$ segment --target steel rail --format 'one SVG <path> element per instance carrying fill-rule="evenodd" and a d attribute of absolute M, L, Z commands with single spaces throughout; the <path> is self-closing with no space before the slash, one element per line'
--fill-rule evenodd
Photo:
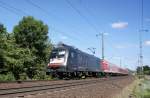
<path fill-rule="evenodd" d="M 0 92 L 5 90 L 9 90 L 18 89 L 27 88 L 40 87 L 49 86 L 60 85 L 69 84 L 76 83 L 84 81 L 84 82 L 89 81 L 91 81 L 91 79 L 89 80 L 90 79 L 86 80 L 76 80 L 73 82 L 67 81 L 63 81 L 66 83 L 59 83 L 57 84 L 53 83 L 55 84 L 51 84 L 47 85 L 49 84 L 43 85 L 42 84 L 33 86 L 20 87 L 6 88 L 4 88 L 0 89 Z M 50 80 L 49 82 L 51 82 Z M 61 81 L 61 80 L 60 79 L 60 81 Z M 33 80 L 33 82 L 34 82 L 34 81 Z M 39 82 L 40 82 L 40 81 L 39 80 Z"/>
<path fill-rule="evenodd" d="M 92 81 L 83 81 L 72 83 L 67 84 L 69 83 L 62 84 L 50 85 L 49 85 L 38 87 L 31 87 L 27 89 L 25 88 L 12 89 L 14 90 L 10 89 L 12 90 L 4 90 L 0 92 L 0 95 L 7 95 L 21 93 L 32 92 L 45 90 L 52 89 L 50 90 L 54 89 L 68 87 L 76 86 L 81 85 L 89 84 L 98 82 L 98 80 L 93 80 L 95 81 L 90 80 Z"/>
<path fill-rule="evenodd" d="M 5 95 L 20 94 L 31 92 L 41 91 L 48 90 L 55 90 L 68 87 L 72 87 L 84 85 L 96 83 L 101 83 L 106 81 L 107 80 L 101 79 L 93 79 L 95 80 L 91 79 L 93 80 L 80 81 L 72 82 L 68 83 L 68 82 L 56 84 L 46 85 L 37 86 L 27 87 L 18 88 L 4 89 L 2 90 L 1 88 L 0 92 L 0 96 Z M 123 78 L 127 78 L 125 77 L 118 77 L 114 78 L 109 78 L 107 81 L 114 80 L 122 79 Z"/>

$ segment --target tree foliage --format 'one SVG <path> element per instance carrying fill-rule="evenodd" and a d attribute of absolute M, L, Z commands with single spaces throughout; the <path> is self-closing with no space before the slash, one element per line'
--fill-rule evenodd
<path fill-rule="evenodd" d="M 32 55 L 32 57 L 36 57 L 35 58 L 33 62 L 28 62 L 28 64 L 26 64 L 26 72 L 28 75 L 28 76 L 32 78 L 35 73 L 35 70 L 39 70 L 44 68 L 47 63 L 47 58 L 48 56 L 52 45 L 48 41 L 48 26 L 46 25 L 41 21 L 37 20 L 30 16 L 26 17 L 22 17 L 24 18 L 19 22 L 19 24 L 15 26 L 13 32 L 14 30 L 14 35 L 16 42 L 20 47 L 21 48 L 25 48 L 29 49 Z"/>
<path fill-rule="evenodd" d="M 136 70 L 139 75 L 141 72 L 147 75 L 150 75 L 150 67 L 148 65 L 144 65 L 146 66 L 143 66 L 143 68 L 141 67 L 137 67 L 137 68 Z M 142 71 L 142 69 L 143 69 L 143 70 Z"/>
<path fill-rule="evenodd" d="M 23 18 L 19 23 L 16 27 L 15 25 L 14 31 L 14 35 L 16 40 L 16 43 L 20 45 L 20 47 L 27 48 L 31 49 L 35 55 L 39 57 L 44 60 L 45 60 L 45 55 L 44 51 L 46 46 L 46 44 L 48 37 L 48 26 L 42 23 L 44 22 L 37 20 L 36 21 L 33 17 L 29 16 L 30 17 L 23 17 Z"/>
<path fill-rule="evenodd" d="M 147 65 L 143 66 L 144 75 L 145 74 L 150 75 L 150 67 Z"/>
<path fill-rule="evenodd" d="M 31 54 L 29 49 L 25 48 L 20 48 L 15 42 L 15 40 L 13 34 L 8 34 L 7 40 L 4 42 L 6 43 L 5 46 L 5 51 L 2 53 L 4 53 L 3 58 L 5 62 L 5 69 L 9 72 L 13 73 L 14 76 L 16 80 L 20 79 L 20 74 L 24 72 L 24 67 L 27 66 L 28 62 L 33 62 L 33 59 L 32 54 Z"/>
<path fill-rule="evenodd" d="M 13 33 L 8 33 L 5 27 L 1 24 L 0 25 L 0 73 L 1 71 L 1 69 L 5 69 L 6 73 L 2 73 L 0 75 L 3 77 L 0 77 L 1 78 L 5 77 L 6 74 L 6 79 L 10 80 L 8 78 L 13 75 L 16 80 L 19 80 L 22 73 L 24 76 L 24 72 L 29 78 L 33 79 L 31 78 L 38 76 L 39 79 L 39 72 L 42 73 L 45 71 L 44 69 L 45 69 L 48 61 L 50 50 L 51 52 L 52 45 L 50 41 L 48 41 L 48 26 L 46 25 L 41 21 L 37 20 L 30 16 L 26 17 L 22 17 L 24 18 L 19 22 L 19 24 L 14 27 Z M 42 78 L 44 77 L 43 74 L 42 74 Z"/>
<path fill-rule="evenodd" d="M 7 34 L 6 29 L 3 24 L 0 24 L 0 69 L 3 70 L 1 69 L 5 67 L 5 65 L 4 54 L 6 46 Z"/>

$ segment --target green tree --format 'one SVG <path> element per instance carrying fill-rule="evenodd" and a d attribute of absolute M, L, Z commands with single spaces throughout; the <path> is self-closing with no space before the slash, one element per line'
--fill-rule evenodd
<path fill-rule="evenodd" d="M 3 24 L 0 24 L 0 70 L 2 71 L 4 69 L 5 65 L 4 55 L 6 55 L 4 53 L 6 45 L 7 36 L 8 32 L 7 34 L 6 29 Z"/>
<path fill-rule="evenodd" d="M 150 75 L 150 67 L 147 65 L 143 66 L 144 75 L 145 74 Z"/>
<path fill-rule="evenodd" d="M 147 75 L 150 75 L 150 67 L 148 65 L 143 66 L 143 68 L 141 66 L 140 67 L 137 67 L 137 72 L 139 74 L 141 73 L 141 71 L 145 74 Z M 142 70 L 143 69 L 143 70 Z"/>
<path fill-rule="evenodd" d="M 6 29 L 1 23 L 0 25 L 0 70 L 1 74 L 3 74 L 7 76 L 7 73 L 12 73 L 16 80 L 19 80 L 20 78 L 20 74 L 27 71 L 26 70 L 27 68 L 31 68 L 34 64 L 34 62 L 36 58 L 33 54 L 31 50 L 31 49 L 27 48 L 29 47 L 23 48 L 25 47 L 20 47 L 20 44 L 16 44 L 16 40 L 14 34 L 15 33 L 7 33 Z M 31 79 L 31 75 L 29 75 L 30 77 Z M 36 73 L 31 73 L 34 74 Z"/>
<path fill-rule="evenodd" d="M 47 56 L 48 58 L 47 54 L 49 55 L 51 48 L 51 43 L 48 42 L 48 26 L 46 25 L 41 21 L 37 20 L 30 16 L 26 17 L 22 17 L 24 18 L 19 22 L 19 24 L 15 26 L 13 31 L 14 33 L 15 39 L 18 46 L 19 44 L 20 48 L 25 48 L 29 49 L 32 54 L 33 57 L 34 55 L 34 62 L 27 62 L 29 63 L 25 65 L 27 65 L 26 72 L 27 73 L 29 77 L 33 77 L 32 73 L 35 73 L 36 68 L 37 69 L 39 70 L 45 68 L 45 67 L 47 64 Z"/>
<path fill-rule="evenodd" d="M 28 65 L 29 61 L 30 63 L 33 62 L 34 58 L 32 55 L 32 54 L 28 48 L 24 48 L 18 47 L 20 46 L 15 43 L 15 39 L 13 34 L 9 34 L 8 38 L 6 42 L 7 44 L 5 50 L 4 57 L 6 65 L 7 70 L 10 72 L 12 72 L 16 80 L 19 80 L 20 78 L 20 73 L 21 75 L 24 71 L 24 68 Z"/>

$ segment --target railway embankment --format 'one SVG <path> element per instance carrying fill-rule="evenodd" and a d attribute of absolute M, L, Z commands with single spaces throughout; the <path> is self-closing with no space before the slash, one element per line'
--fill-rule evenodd
<path fill-rule="evenodd" d="M 127 86 L 119 93 L 112 97 L 113 98 L 133 98 L 134 95 L 133 92 L 135 88 L 139 83 L 140 85 L 141 80 L 136 78 L 132 83 Z"/>
<path fill-rule="evenodd" d="M 126 87 L 118 94 L 113 97 L 114 98 L 150 98 L 150 76 L 145 76 L 145 77 L 140 79 L 138 78 L 135 79 L 131 84 Z"/>
<path fill-rule="evenodd" d="M 150 76 L 145 76 L 144 79 L 142 79 L 138 85 L 137 84 L 133 91 L 133 98 L 150 98 Z"/>
<path fill-rule="evenodd" d="M 15 89 L 3 90 L 1 90 L 1 95 L 0 97 L 3 98 L 9 97 L 12 98 L 20 97 L 29 98 L 125 98 L 123 97 L 113 97 L 116 95 L 121 93 L 124 88 L 128 87 L 130 83 L 131 85 L 135 79 L 134 77 L 130 76 L 125 76 L 123 77 L 110 77 L 102 79 L 92 79 L 78 80 L 60 81 L 52 81 L 48 83 L 48 85 L 43 84 L 43 83 L 44 82 L 40 81 L 35 84 L 42 84 L 39 86 L 33 85 L 35 83 L 33 83 L 25 82 L 27 83 L 23 84 L 22 85 L 28 86 L 27 88 L 23 88 L 23 87 Z M 30 87 L 27 84 L 29 83 L 30 85 L 32 84 L 33 87 Z M 16 85 L 12 85 L 16 87 L 18 86 Z M 58 83 L 59 82 L 61 83 Z"/>

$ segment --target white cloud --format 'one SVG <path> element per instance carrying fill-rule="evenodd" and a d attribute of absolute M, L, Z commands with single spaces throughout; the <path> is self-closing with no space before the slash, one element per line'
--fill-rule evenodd
<path fill-rule="evenodd" d="M 61 39 L 65 40 L 69 38 L 66 36 L 61 36 Z"/>
<path fill-rule="evenodd" d="M 123 29 L 128 27 L 128 22 L 115 22 L 111 24 L 112 28 L 117 29 Z"/>
<path fill-rule="evenodd" d="M 150 40 L 146 41 L 145 40 L 145 45 L 148 46 L 150 46 Z"/>

